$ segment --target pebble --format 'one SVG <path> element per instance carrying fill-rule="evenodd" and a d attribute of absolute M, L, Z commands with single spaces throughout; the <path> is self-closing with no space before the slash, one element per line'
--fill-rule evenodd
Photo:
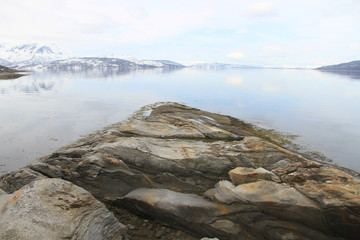
<path fill-rule="evenodd" d="M 136 229 L 134 228 L 136 227 L 131 224 L 127 224 L 128 229 L 132 230 Z"/>
<path fill-rule="evenodd" d="M 155 235 L 156 238 L 160 238 L 163 234 L 164 236 L 164 232 L 165 231 L 161 230 L 155 233 Z"/>

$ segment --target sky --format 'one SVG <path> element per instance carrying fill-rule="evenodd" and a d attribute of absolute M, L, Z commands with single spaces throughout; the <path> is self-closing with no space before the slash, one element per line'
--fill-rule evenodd
<path fill-rule="evenodd" d="M 185 63 L 196 62 L 216 62 L 263 66 L 279 66 L 283 67 L 300 66 L 319 66 L 351 61 L 360 59 L 360 0 L 280 0 L 260 1 L 238 0 L 184 0 L 180 1 L 162 0 L 7 0 L 0 0 L 0 41 L 52 43 L 74 56 L 101 56 L 113 54 L 121 54 L 132 55 L 139 59 L 168 59 Z"/>

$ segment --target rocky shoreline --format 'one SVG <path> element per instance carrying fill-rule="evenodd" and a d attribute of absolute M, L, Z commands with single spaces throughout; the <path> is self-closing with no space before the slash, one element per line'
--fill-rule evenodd
<path fill-rule="evenodd" d="M 165 103 L 147 106 L 138 111 L 126 122 L 113 125 L 31 163 L 25 167 L 3 175 L 0 180 L 0 239 L 180 239 L 189 240 L 209 237 L 221 239 L 282 239 L 357 239 L 360 234 L 360 183 L 359 178 L 331 165 L 314 161 L 259 137 L 244 122 L 231 117 L 208 112 L 175 103 Z"/>

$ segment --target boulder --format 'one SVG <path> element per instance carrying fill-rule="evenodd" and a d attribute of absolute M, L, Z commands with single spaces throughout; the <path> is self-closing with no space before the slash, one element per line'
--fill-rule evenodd
<path fill-rule="evenodd" d="M 281 184 L 269 181 L 262 180 L 260 181 L 239 185 L 235 187 L 233 184 L 227 181 L 222 181 L 217 184 L 214 189 L 209 190 L 205 195 L 210 199 L 214 200 L 221 203 L 228 204 L 238 203 L 245 204 L 250 204 L 255 206 L 265 213 L 282 220 L 286 220 L 299 223 L 318 230 L 325 233 L 330 233 L 321 209 L 312 201 L 299 192 L 294 188 L 286 184 Z"/>
<path fill-rule="evenodd" d="M 18 190 L 22 187 L 33 181 L 46 178 L 44 175 L 36 171 L 34 171 L 28 168 L 21 168 L 5 174 L 0 177 L 0 189 L 8 193 L 13 193 L 13 192 Z"/>
<path fill-rule="evenodd" d="M 126 226 L 118 222 L 114 215 L 106 209 L 104 205 L 97 200 L 89 193 L 83 189 L 69 182 L 59 179 L 43 179 L 36 180 L 11 194 L 0 193 L 0 239 L 16 240 L 35 239 L 47 239 L 51 240 L 72 239 L 105 239 L 113 240 L 118 239 L 126 239 Z"/>
<path fill-rule="evenodd" d="M 254 182 L 260 180 L 268 180 L 276 182 L 281 182 L 280 178 L 272 172 L 260 167 L 261 168 L 253 169 L 254 168 L 237 167 L 229 172 L 229 175 L 233 184 L 237 185 L 247 183 Z"/>
<path fill-rule="evenodd" d="M 322 208 L 327 221 L 333 233 L 337 236 L 343 236 L 348 239 L 357 239 L 356 235 L 360 234 L 360 181 L 352 177 L 346 173 L 328 166 L 324 166 L 319 168 L 299 168 L 295 171 L 283 177 L 281 177 L 287 181 L 293 180 L 292 183 L 297 190 L 318 204 Z"/>
<path fill-rule="evenodd" d="M 248 234 L 231 221 L 227 220 L 217 220 L 217 217 L 230 213 L 230 209 L 223 205 L 209 201 L 195 194 L 186 194 L 164 189 L 136 189 L 125 196 L 116 200 L 114 205 L 125 207 L 130 210 L 139 214 L 145 214 L 148 216 L 154 217 L 159 220 L 186 231 L 194 233 L 200 237 L 206 235 L 219 237 L 222 239 L 237 239 L 236 235 L 241 235 L 245 237 L 244 239 L 255 239 Z"/>
<path fill-rule="evenodd" d="M 136 189 L 125 196 L 116 200 L 115 205 L 129 209 L 133 212 L 155 218 L 167 224 L 195 234 L 200 237 L 206 235 L 220 239 L 241 240 L 253 240 L 278 239 L 276 240 L 315 239 L 324 240 L 332 238 L 320 232 L 295 221 L 283 220 L 263 213 L 263 209 L 255 206 L 251 203 L 238 204 L 229 204 L 210 201 L 194 194 L 186 194 L 172 191 L 165 189 Z M 313 222 L 317 221 L 314 218 Z"/>

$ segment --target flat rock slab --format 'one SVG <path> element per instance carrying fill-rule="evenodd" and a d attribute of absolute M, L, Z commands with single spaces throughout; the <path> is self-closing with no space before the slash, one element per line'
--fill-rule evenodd
<path fill-rule="evenodd" d="M 101 239 L 118 240 L 125 239 L 126 230 L 126 226 L 119 223 L 112 213 L 107 210 L 104 205 L 97 200 L 89 193 L 83 189 L 69 182 L 59 179 L 44 179 L 35 181 L 29 184 L 12 194 L 0 193 L 0 239 L 14 240 L 41 239 L 57 240 L 68 239 L 91 239 L 96 240 Z"/>

